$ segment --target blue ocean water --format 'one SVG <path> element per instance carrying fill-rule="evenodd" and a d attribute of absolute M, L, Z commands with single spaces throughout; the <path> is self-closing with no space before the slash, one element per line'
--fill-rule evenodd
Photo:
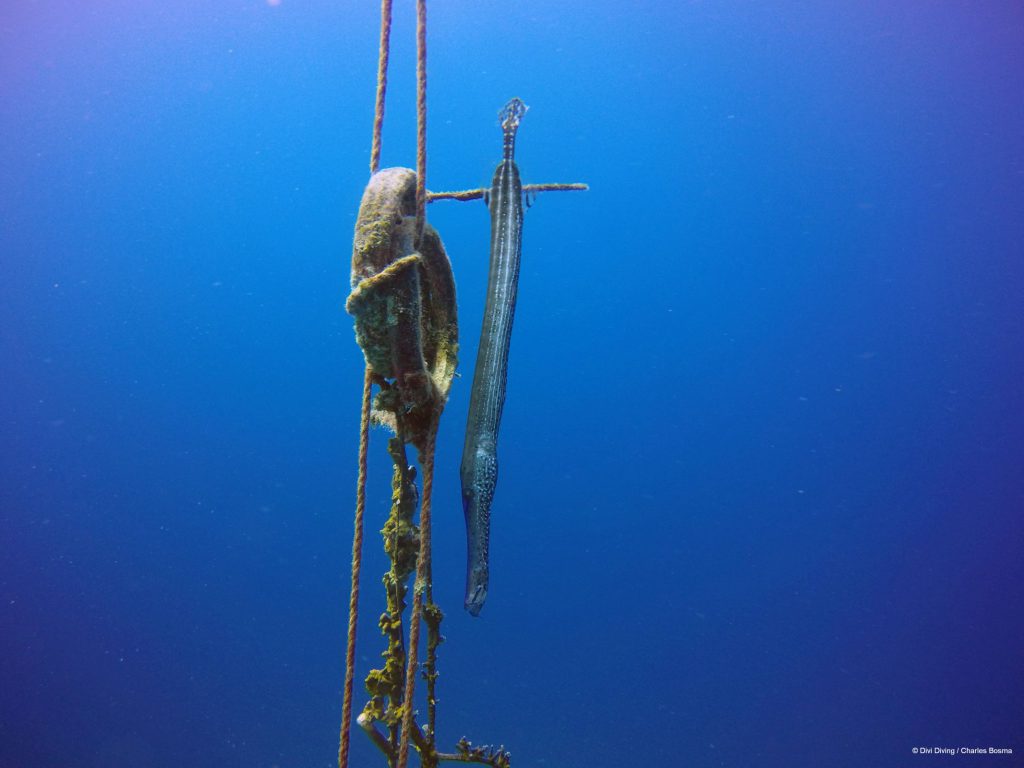
<path fill-rule="evenodd" d="M 525 182 L 588 182 L 591 191 L 540 195 L 527 216 L 492 528 L 490 597 L 478 620 L 461 610 L 466 548 L 457 470 L 487 276 L 488 213 L 482 203 L 435 202 L 428 211 L 455 265 L 462 336 L 461 365 L 440 430 L 434 498 L 434 591 L 446 615 L 440 661 L 439 742 L 504 743 L 517 766 L 1024 766 L 1024 468 L 1024 12 L 1016 2 L 658 2 L 566 4 L 449 1 L 430 4 L 428 184 L 434 191 L 486 185 L 501 153 L 497 111 L 513 95 L 529 103 L 516 151 Z M 325 767 L 336 764 L 362 360 L 344 309 L 353 223 L 367 175 L 378 33 L 377 3 L 17 0 L 0 10 L 0 767 Z M 358 677 L 378 662 L 383 557 L 377 536 L 389 503 L 384 432 L 372 434 Z M 414 165 L 413 4 L 396 6 L 383 165 Z M 353 766 L 384 765 L 370 742 L 355 732 Z M 913 754 L 934 748 L 1009 747 L 1013 755 Z"/>

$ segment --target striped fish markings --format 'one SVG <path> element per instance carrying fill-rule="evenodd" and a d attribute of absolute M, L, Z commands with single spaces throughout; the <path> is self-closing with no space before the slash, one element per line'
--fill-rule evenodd
<path fill-rule="evenodd" d="M 523 192 L 518 168 L 514 160 L 515 136 L 527 107 L 520 99 L 514 97 L 500 113 L 504 141 L 503 158 L 495 171 L 487 200 L 491 216 L 491 235 L 488 289 L 478 353 L 475 367 L 460 474 L 467 533 L 468 554 L 465 608 L 473 616 L 478 616 L 487 596 L 489 572 L 489 546 L 490 512 L 497 481 L 497 438 L 505 396 L 509 347 L 515 308 L 520 264 L 523 211 Z"/>

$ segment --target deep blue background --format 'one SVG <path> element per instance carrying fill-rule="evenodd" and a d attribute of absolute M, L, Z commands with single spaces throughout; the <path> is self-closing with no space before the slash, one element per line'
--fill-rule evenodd
<path fill-rule="evenodd" d="M 437 203 L 429 210 L 454 263 L 460 298 L 462 363 L 440 433 L 435 502 L 435 594 L 448 613 L 441 659 L 441 741 L 505 742 L 518 766 L 1021 766 L 1024 675 L 1024 12 L 1017 2 L 460 2 L 434 2 L 430 18 L 429 187 L 446 190 L 486 184 L 501 151 L 496 112 L 513 94 L 530 104 L 517 150 L 526 181 L 588 181 L 591 192 L 543 195 L 528 212 L 492 540 L 492 589 L 481 619 L 463 613 L 464 537 L 457 468 L 486 280 L 488 217 L 482 203 Z M 376 2 L 9 1 L 0 14 L 0 767 L 332 766 L 336 750 L 362 362 L 344 307 L 352 226 L 367 172 L 378 25 Z M 383 164 L 414 164 L 412 3 L 397 5 Z M 378 658 L 378 530 L 388 502 L 383 433 L 374 433 L 359 676 Z M 1012 746 L 1014 757 L 913 757 L 912 746 Z M 354 766 L 383 764 L 358 732 Z"/>

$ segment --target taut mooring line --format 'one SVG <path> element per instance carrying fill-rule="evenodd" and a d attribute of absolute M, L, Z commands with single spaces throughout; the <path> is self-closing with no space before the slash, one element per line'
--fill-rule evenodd
<path fill-rule="evenodd" d="M 370 169 L 371 175 L 379 169 L 382 139 L 381 139 L 385 107 L 385 100 L 387 81 L 387 73 L 389 58 L 389 43 L 392 14 L 392 0 L 382 0 L 381 11 L 381 21 L 374 123 L 371 150 Z"/>
<path fill-rule="evenodd" d="M 347 768 L 350 745 L 350 732 L 355 654 L 362 544 L 363 540 L 363 521 L 365 508 L 367 465 L 372 383 L 372 371 L 368 363 L 365 368 L 361 410 L 357 489 L 351 567 L 351 587 L 350 592 L 343 708 L 339 752 L 339 768 Z"/>
<path fill-rule="evenodd" d="M 417 246 L 422 237 L 425 220 L 426 188 L 425 182 L 427 157 L 426 151 L 427 86 L 426 58 L 427 54 L 426 27 L 426 0 L 417 0 L 417 155 L 416 206 L 417 228 Z"/>
<path fill-rule="evenodd" d="M 352 694 L 355 666 L 355 652 L 363 534 L 363 522 L 365 507 L 367 463 L 372 383 L 372 370 L 368 363 L 365 367 L 361 409 L 358 477 L 351 566 L 351 578 L 342 719 L 340 730 L 338 764 L 340 768 L 348 768 L 351 731 Z M 392 15 L 392 0 L 382 0 L 378 64 L 373 131 L 370 156 L 370 171 L 372 176 L 379 169 L 380 161 L 389 57 L 389 45 Z"/>

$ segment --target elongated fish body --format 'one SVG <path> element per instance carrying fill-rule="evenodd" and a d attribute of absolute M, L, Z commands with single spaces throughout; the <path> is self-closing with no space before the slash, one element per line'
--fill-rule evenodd
<path fill-rule="evenodd" d="M 465 608 L 473 616 L 478 616 L 486 598 L 488 589 L 490 512 L 497 481 L 497 438 L 506 390 L 507 364 L 516 300 L 520 264 L 523 211 L 523 195 L 519 172 L 514 159 L 515 132 L 527 107 L 518 99 L 512 99 L 501 113 L 504 141 L 503 159 L 496 169 L 489 192 L 488 203 L 491 216 L 491 233 L 489 279 L 482 329 L 474 374 L 461 469 L 462 496 L 467 530 L 468 557 Z"/>

